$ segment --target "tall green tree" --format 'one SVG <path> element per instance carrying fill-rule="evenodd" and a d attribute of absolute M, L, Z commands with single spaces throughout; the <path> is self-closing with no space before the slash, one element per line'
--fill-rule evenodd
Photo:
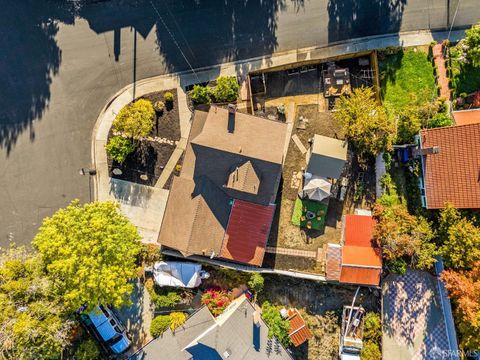
<path fill-rule="evenodd" d="M 354 89 L 351 95 L 342 95 L 336 105 L 333 115 L 336 120 L 340 123 L 347 138 L 360 152 L 376 156 L 381 152 L 391 150 L 393 141 L 395 136 L 395 125 L 393 120 L 388 117 L 384 108 L 376 102 L 374 91 L 370 88 L 363 87 Z"/>
<path fill-rule="evenodd" d="M 48 274 L 52 281 L 57 292 L 71 311 L 75 311 L 85 304 L 91 309 L 99 303 L 109 304 L 119 307 L 129 302 L 129 296 L 133 289 L 133 284 L 128 281 L 137 275 L 136 259 L 141 247 L 139 241 L 140 237 L 137 230 L 119 210 L 119 204 L 110 201 L 89 203 L 83 206 L 76 199 L 67 208 L 58 210 L 52 217 L 44 219 L 43 223 L 38 233 L 35 237 L 33 243 L 40 253 Z"/>
<path fill-rule="evenodd" d="M 439 221 L 439 238 L 442 244 L 441 250 L 446 266 L 455 269 L 471 269 L 474 263 L 480 260 L 480 228 L 476 227 L 471 221 L 461 216 L 460 212 L 451 205 L 447 205 L 447 207 L 441 211 Z"/>
<path fill-rule="evenodd" d="M 65 308 L 60 299 L 55 295 L 51 280 L 46 276 L 39 254 L 29 252 L 24 248 L 17 248 L 13 247 L 7 250 L 0 251 L 0 359 L 59 359 L 62 351 L 70 343 L 69 338 L 75 322 L 67 318 Z"/>
<path fill-rule="evenodd" d="M 264 285 L 264 279 L 262 275 L 260 273 L 254 272 L 251 276 L 249 282 L 248 280 L 248 285 L 254 292 L 254 301 L 255 303 L 257 299 L 257 295 L 263 291 Z"/>
<path fill-rule="evenodd" d="M 467 46 L 468 47 L 466 51 L 467 57 L 475 66 L 480 66 L 480 23 L 474 25 L 469 29 L 465 31 L 465 37 L 464 41 Z"/>
<path fill-rule="evenodd" d="M 285 346 L 287 347 L 290 345 L 291 341 L 288 335 L 290 325 L 289 321 L 285 319 L 284 320 L 280 313 L 281 312 L 267 301 L 262 304 L 262 317 L 268 326 L 269 329 L 268 334 L 269 339 L 274 336 Z"/>

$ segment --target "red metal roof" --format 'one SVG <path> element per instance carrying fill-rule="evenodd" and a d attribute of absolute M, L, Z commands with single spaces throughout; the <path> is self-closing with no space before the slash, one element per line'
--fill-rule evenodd
<path fill-rule="evenodd" d="M 312 337 L 312 335 L 305 322 L 303 318 L 297 309 L 288 309 L 288 317 L 287 319 L 290 323 L 289 333 L 288 333 L 291 340 L 294 346 L 297 347 Z"/>
<path fill-rule="evenodd" d="M 435 146 L 439 148 L 439 153 L 424 155 L 423 160 L 425 190 L 426 194 L 426 208 L 431 209 L 445 208 L 446 203 L 450 203 L 456 208 L 467 208 L 476 209 L 480 207 L 480 123 L 465 125 L 421 130 L 421 143 L 422 149 L 430 148 Z"/>
<path fill-rule="evenodd" d="M 381 252 L 377 245 L 373 242 L 373 233 L 376 222 L 372 216 L 358 215 L 349 214 L 345 216 L 344 225 L 344 245 L 342 249 L 342 256 L 340 276 L 340 282 L 345 283 L 369 285 L 379 286 L 380 276 L 382 269 L 382 263 Z"/>
<path fill-rule="evenodd" d="M 231 213 L 224 239 L 220 256 L 224 258 L 257 266 L 261 266 L 263 259 L 273 217 L 275 210 L 275 205 L 264 206 L 236 199 L 233 204 Z"/>
<path fill-rule="evenodd" d="M 367 285 L 378 286 L 380 281 L 381 269 L 369 268 L 342 266 L 340 280 L 340 282 L 344 283 L 353 284 Z"/>

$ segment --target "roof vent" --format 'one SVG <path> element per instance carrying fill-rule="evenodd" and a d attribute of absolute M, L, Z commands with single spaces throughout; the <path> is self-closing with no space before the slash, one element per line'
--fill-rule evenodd
<path fill-rule="evenodd" d="M 232 351 L 231 350 L 227 348 L 223 354 L 223 357 L 226 359 L 230 357 L 232 353 Z"/>

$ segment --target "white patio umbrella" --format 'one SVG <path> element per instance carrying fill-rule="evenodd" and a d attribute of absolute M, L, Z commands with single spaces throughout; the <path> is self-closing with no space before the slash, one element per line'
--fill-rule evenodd
<path fill-rule="evenodd" d="M 307 198 L 311 200 L 320 201 L 330 196 L 331 187 L 332 185 L 326 178 L 318 176 L 306 176 L 304 185 L 303 189 L 299 193 L 300 197 Z"/>

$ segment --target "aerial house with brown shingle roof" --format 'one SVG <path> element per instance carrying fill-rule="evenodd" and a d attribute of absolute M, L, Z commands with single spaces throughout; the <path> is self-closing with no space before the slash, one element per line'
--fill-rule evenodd
<path fill-rule="evenodd" d="M 420 185 L 423 206 L 429 209 L 437 209 L 444 208 L 448 202 L 456 208 L 473 209 L 480 209 L 480 122 L 467 124 L 447 127 L 421 130 L 419 138 L 419 147 L 416 151 L 416 155 L 421 159 L 422 169 L 420 180 Z"/>
<path fill-rule="evenodd" d="M 257 266 L 261 266 L 275 210 L 275 201 L 281 177 L 287 130 L 285 123 L 265 119 L 212 106 L 208 113 L 199 111 L 195 112 L 180 176 L 174 178 L 167 204 L 159 236 L 159 242 L 164 248 L 176 250 L 183 256 L 199 255 Z"/>

